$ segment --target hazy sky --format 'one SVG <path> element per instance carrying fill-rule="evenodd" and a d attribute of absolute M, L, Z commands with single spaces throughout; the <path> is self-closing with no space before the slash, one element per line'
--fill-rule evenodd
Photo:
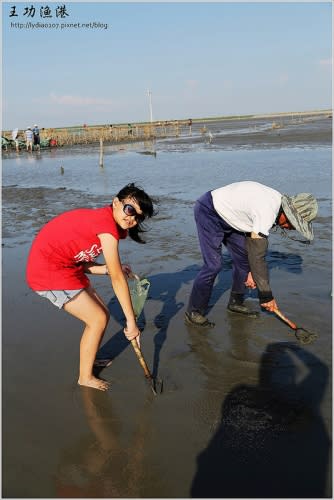
<path fill-rule="evenodd" d="M 315 110 L 331 108 L 332 42 L 332 2 L 280 3 L 268 2 L 172 3 L 54 2 L 40 3 L 30 2 L 7 2 L 2 4 L 3 129 L 24 128 L 35 123 L 42 127 L 146 121 L 150 119 L 148 88 L 152 93 L 153 120 L 160 120 L 244 114 Z"/>

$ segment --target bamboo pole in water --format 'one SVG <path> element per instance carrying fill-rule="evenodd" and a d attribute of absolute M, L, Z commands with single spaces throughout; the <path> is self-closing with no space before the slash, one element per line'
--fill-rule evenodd
<path fill-rule="evenodd" d="M 101 167 L 103 167 L 103 140 L 104 139 L 100 138 L 100 148 L 99 165 Z"/>

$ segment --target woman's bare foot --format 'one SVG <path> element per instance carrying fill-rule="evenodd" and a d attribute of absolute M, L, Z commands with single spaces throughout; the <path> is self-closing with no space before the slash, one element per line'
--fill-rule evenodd
<path fill-rule="evenodd" d="M 106 381 L 99 379 L 95 377 L 92 377 L 88 379 L 80 379 L 79 377 L 78 383 L 79 385 L 84 386 L 91 387 L 102 391 L 106 391 L 110 388 L 110 384 Z"/>

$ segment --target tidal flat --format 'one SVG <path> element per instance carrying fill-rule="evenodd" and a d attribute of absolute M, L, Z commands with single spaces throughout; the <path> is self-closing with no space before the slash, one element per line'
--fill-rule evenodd
<path fill-rule="evenodd" d="M 267 120 L 209 124 L 205 133 L 196 130 L 174 139 L 105 146 L 103 167 L 99 167 L 99 148 L 94 146 L 47 150 L 40 153 L 4 153 L 2 165 L 2 320 L 3 451 L 2 494 L 4 498 L 93 498 L 282 497 L 332 497 L 331 457 L 332 397 L 331 377 L 332 357 L 332 171 L 331 120 L 323 118 L 304 123 L 291 123 L 275 130 Z M 104 393 L 76 386 L 82 325 L 32 292 L 25 283 L 25 263 L 34 234 L 52 217 L 71 208 L 101 206 L 110 203 L 113 197 L 126 183 L 135 181 L 157 200 L 158 213 L 148 224 L 145 246 L 127 240 L 120 242 L 120 258 L 138 274 L 148 278 L 152 286 L 141 318 L 143 354 L 152 372 L 164 380 L 164 393 L 154 397 L 133 351 L 123 335 L 124 319 L 107 276 L 93 277 L 92 282 L 109 307 L 112 317 L 99 354 L 113 357 L 112 364 L 99 375 L 111 382 L 111 391 Z M 314 224 L 315 241 L 306 246 L 275 233 L 269 236 L 268 262 L 273 292 L 282 311 L 293 321 L 319 334 L 314 344 L 300 345 L 289 327 L 270 314 L 261 311 L 259 318 L 247 320 L 230 314 L 226 309 L 231 283 L 231 260 L 224 249 L 224 266 L 215 284 L 208 316 L 217 324 L 213 330 L 197 331 L 184 325 L 184 314 L 194 278 L 202 265 L 193 215 L 194 201 L 206 191 L 240 180 L 256 180 L 285 193 L 312 192 L 319 202 L 319 215 Z M 260 311 L 256 294 L 252 291 L 247 299 L 251 307 Z"/>

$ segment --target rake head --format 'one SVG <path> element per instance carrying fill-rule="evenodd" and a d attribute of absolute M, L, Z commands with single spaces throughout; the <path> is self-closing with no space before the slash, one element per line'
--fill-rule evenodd
<path fill-rule="evenodd" d="M 295 335 L 298 341 L 302 344 L 307 345 L 305 344 L 310 344 L 316 340 L 318 336 L 315 332 L 311 332 L 301 327 L 298 327 L 295 331 Z"/>

